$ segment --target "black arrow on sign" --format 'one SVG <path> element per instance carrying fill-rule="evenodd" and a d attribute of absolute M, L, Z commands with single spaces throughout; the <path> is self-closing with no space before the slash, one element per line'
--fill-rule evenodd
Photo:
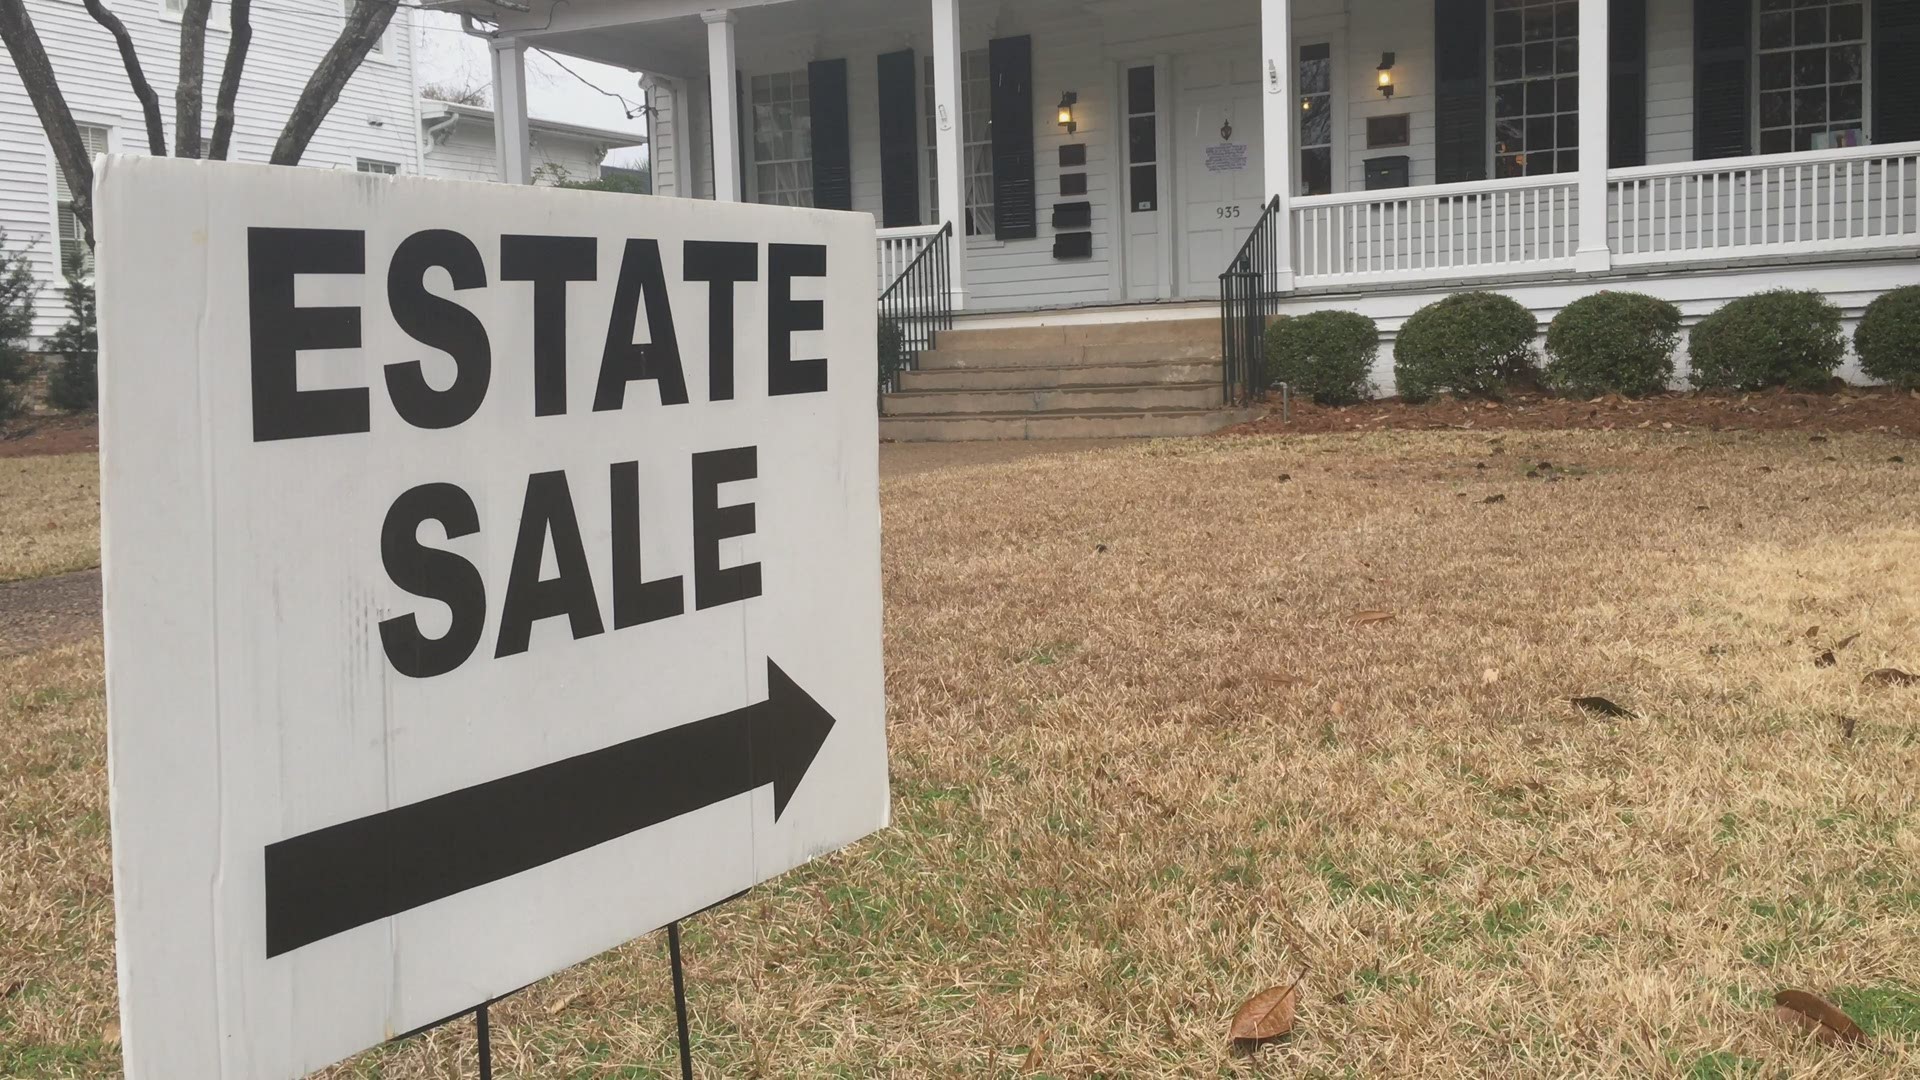
<path fill-rule="evenodd" d="M 345 931 L 514 875 L 764 786 L 774 786 L 775 820 L 779 819 L 835 724 L 834 718 L 769 659 L 767 701 L 489 782 L 278 842 L 265 847 L 267 956 L 277 956 Z"/>

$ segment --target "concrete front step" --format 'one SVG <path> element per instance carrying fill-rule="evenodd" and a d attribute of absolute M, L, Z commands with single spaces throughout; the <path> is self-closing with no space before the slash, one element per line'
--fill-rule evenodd
<path fill-rule="evenodd" d="M 1218 360 L 1221 355 L 1221 344 L 1216 340 L 1209 342 L 1147 342 L 993 348 L 942 344 L 920 356 L 919 368 L 932 370 L 977 368 L 1052 367 L 1097 364 L 1137 364 L 1184 360 Z"/>
<path fill-rule="evenodd" d="M 1132 385 L 1000 390 L 902 392 L 883 397 L 883 416 L 1031 412 L 1037 413 L 1073 410 L 1105 412 L 1164 409 L 1210 409 L 1222 406 L 1224 394 L 1220 382 L 1202 382 L 1179 385 L 1147 386 Z"/>
<path fill-rule="evenodd" d="M 880 436 L 886 442 L 924 442 L 1101 438 L 1183 437 L 1206 435 L 1255 418 L 1253 410 L 1175 410 L 1144 411 L 971 414 L 936 416 L 893 416 L 880 419 Z"/>
<path fill-rule="evenodd" d="M 926 369 L 901 373 L 902 391 L 1043 389 L 1061 387 L 1130 385 L 1139 386 L 1215 382 L 1222 380 L 1222 361 L 1215 359 L 1134 364 L 1097 364 L 972 368 Z"/>
<path fill-rule="evenodd" d="M 971 330 L 963 328 L 936 333 L 935 349 L 1029 349 L 1097 345 L 1161 344 L 1172 343 L 1197 344 L 1211 343 L 1217 353 L 1221 335 L 1220 319 L 1210 318 L 1107 323 L 1095 323 Z"/>

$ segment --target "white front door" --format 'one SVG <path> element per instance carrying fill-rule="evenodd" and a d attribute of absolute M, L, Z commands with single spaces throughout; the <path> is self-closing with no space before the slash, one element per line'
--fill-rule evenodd
<path fill-rule="evenodd" d="M 1172 296 L 1172 249 L 1168 233 L 1172 216 L 1170 191 L 1172 176 L 1166 164 L 1171 143 L 1167 129 L 1164 65 L 1150 59 L 1122 66 L 1120 95 L 1125 117 L 1121 140 L 1120 197 L 1117 201 L 1125 250 L 1126 297 L 1130 300 L 1150 300 Z"/>
<path fill-rule="evenodd" d="M 1192 298 L 1218 297 L 1220 276 L 1258 222 L 1267 200 L 1262 167 L 1262 97 L 1259 83 L 1251 82 L 1191 89 L 1182 94 L 1174 141 L 1178 164 L 1183 234 L 1181 256 L 1183 295 Z"/>

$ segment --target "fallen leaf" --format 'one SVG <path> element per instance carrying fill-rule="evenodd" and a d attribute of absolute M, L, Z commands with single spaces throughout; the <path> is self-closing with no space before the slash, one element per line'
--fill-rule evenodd
<path fill-rule="evenodd" d="M 1864 1038 L 1864 1034 L 1855 1022 L 1835 1005 L 1810 993 L 1794 990 L 1782 990 L 1776 994 L 1776 1016 L 1779 1021 L 1813 1035 L 1822 1043 L 1857 1042 Z"/>
<path fill-rule="evenodd" d="M 1336 716 L 1343 716 L 1345 711 L 1343 702 L 1339 700 L 1334 700 L 1330 707 L 1330 712 Z"/>
<path fill-rule="evenodd" d="M 1835 666 L 1837 662 L 1836 656 L 1833 650 L 1829 649 L 1824 651 L 1817 656 L 1814 662 L 1816 666 L 1820 668 L 1827 668 Z"/>
<path fill-rule="evenodd" d="M 1604 697 L 1592 696 L 1570 698 L 1571 702 L 1576 708 L 1610 717 L 1621 717 L 1630 718 L 1634 716 L 1633 712 Z"/>
<path fill-rule="evenodd" d="M 1023 1061 L 1022 1072 L 1031 1073 L 1038 1071 L 1044 1061 L 1046 1044 L 1050 1036 L 1050 1031 L 1043 1031 L 1034 1041 Z"/>
<path fill-rule="evenodd" d="M 1482 501 L 1486 504 L 1494 504 L 1503 503 L 1506 498 L 1504 494 L 1495 494 L 1487 497 Z"/>
<path fill-rule="evenodd" d="M 1277 673 L 1264 673 L 1256 677 L 1259 681 L 1266 685 L 1285 688 L 1301 685 L 1305 680 L 1289 675 Z"/>
<path fill-rule="evenodd" d="M 1235 1014 L 1230 1031 L 1232 1039 L 1257 1042 L 1273 1039 L 1288 1034 L 1294 1026 L 1298 997 L 1296 980 L 1292 985 L 1272 987 L 1247 1000 Z"/>
<path fill-rule="evenodd" d="M 1920 676 L 1899 669 L 1885 668 L 1872 672 L 1865 677 L 1864 682 L 1900 686 L 1906 686 L 1920 684 Z"/>
<path fill-rule="evenodd" d="M 1841 640 L 1832 647 L 1835 652 L 1842 651 L 1856 641 L 1861 635 L 1857 632 Z"/>
<path fill-rule="evenodd" d="M 1104 554 L 1109 550 L 1107 545 L 1103 543 L 1096 544 L 1094 549 L 1096 553 Z"/>
<path fill-rule="evenodd" d="M 109 1020 L 102 1026 L 100 1038 L 101 1042 L 110 1046 L 120 1045 L 120 1026 L 117 1020 Z"/>
<path fill-rule="evenodd" d="M 1356 625 L 1366 625 L 1393 620 L 1395 616 L 1393 612 L 1381 610 L 1365 610 L 1354 613 L 1351 621 Z"/>
<path fill-rule="evenodd" d="M 1823 435 L 1814 435 L 1809 438 L 1809 443 L 1825 443 L 1829 441 L 1828 437 Z"/>
<path fill-rule="evenodd" d="M 1840 718 L 1843 737 L 1846 740 L 1851 741 L 1854 737 L 1857 725 L 1857 719 L 1851 716 L 1844 716 Z"/>
<path fill-rule="evenodd" d="M 1888 459 L 1889 463 L 1904 463 L 1904 456 L 1895 455 Z"/>
<path fill-rule="evenodd" d="M 558 1016 L 580 997 L 580 992 L 575 992 L 561 997 L 548 1006 L 547 1012 L 549 1016 Z"/>
<path fill-rule="evenodd" d="M 1490 686 L 1498 682 L 1501 673 L 1496 669 L 1492 668 L 1486 668 L 1482 674 L 1482 686 Z"/>
<path fill-rule="evenodd" d="M 1821 627 L 1816 625 L 1806 629 L 1804 636 L 1809 639 L 1816 638 L 1819 634 Z"/>
<path fill-rule="evenodd" d="M 1282 483 L 1290 482 L 1292 478 L 1290 473 L 1281 473 L 1276 479 L 1277 482 Z"/>

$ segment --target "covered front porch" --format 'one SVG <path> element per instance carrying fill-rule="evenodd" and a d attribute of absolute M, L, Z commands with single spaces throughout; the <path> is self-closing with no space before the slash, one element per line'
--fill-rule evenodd
<path fill-rule="evenodd" d="M 938 285 L 956 309 L 995 310 L 1218 298 L 1228 268 L 1257 271 L 1262 292 L 1342 291 L 1425 282 L 1601 275 L 1626 269 L 1898 254 L 1920 245 L 1919 67 L 1893 58 L 1920 45 L 1920 0 L 1184 0 L 577 0 L 523 11 L 477 5 L 490 20 L 503 178 L 526 179 L 523 50 L 533 46 L 645 71 L 658 194 L 837 207 L 872 213 L 881 227 L 875 281 L 884 289 L 950 224 Z"/>

